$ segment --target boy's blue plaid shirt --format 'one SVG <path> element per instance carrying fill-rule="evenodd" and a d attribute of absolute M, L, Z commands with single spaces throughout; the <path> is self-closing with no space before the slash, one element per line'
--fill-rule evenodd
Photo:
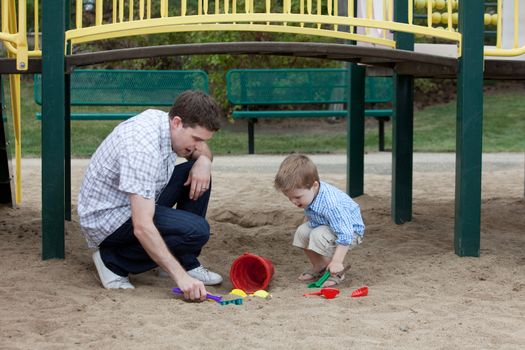
<path fill-rule="evenodd" d="M 327 183 L 320 181 L 320 185 L 319 192 L 314 200 L 305 210 L 305 215 L 309 222 L 311 229 L 321 225 L 329 226 L 337 236 L 336 244 L 341 245 L 350 245 L 352 242 L 353 231 L 362 237 L 364 234 L 365 226 L 362 219 L 359 205 L 349 197 L 346 193 Z"/>

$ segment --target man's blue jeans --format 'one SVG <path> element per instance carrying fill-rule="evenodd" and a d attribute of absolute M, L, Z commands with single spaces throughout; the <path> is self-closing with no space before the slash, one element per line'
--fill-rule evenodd
<path fill-rule="evenodd" d="M 176 166 L 169 181 L 156 202 L 154 218 L 154 223 L 169 249 L 186 270 L 190 270 L 199 266 L 200 264 L 197 258 L 210 236 L 210 227 L 205 218 L 209 200 L 211 188 L 196 200 L 189 200 L 189 192 L 190 186 L 183 186 L 194 163 L 192 160 Z M 103 241 L 99 246 L 101 256 L 104 263 L 110 270 L 121 276 L 126 276 L 130 273 L 135 274 L 147 271 L 157 266 L 134 235 L 131 218 Z"/>

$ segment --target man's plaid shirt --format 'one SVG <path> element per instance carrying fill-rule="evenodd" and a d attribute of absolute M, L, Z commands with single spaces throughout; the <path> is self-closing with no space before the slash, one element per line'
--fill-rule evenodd
<path fill-rule="evenodd" d="M 129 194 L 136 194 L 149 199 L 156 199 L 159 195 L 169 180 L 174 169 L 176 161 L 176 154 L 172 151 L 168 113 L 162 111 L 150 109 L 119 124 L 97 149 L 92 158 L 82 183 L 78 200 L 78 212 L 82 230 L 90 247 L 96 247 L 131 217 L 131 210 Z"/>

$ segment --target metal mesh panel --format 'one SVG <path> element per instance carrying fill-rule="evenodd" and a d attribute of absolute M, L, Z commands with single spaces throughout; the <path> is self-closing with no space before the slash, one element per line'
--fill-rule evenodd
<path fill-rule="evenodd" d="M 159 106 L 171 105 L 177 96 L 185 90 L 197 90 L 208 92 L 208 80 L 206 72 L 198 70 L 172 71 L 147 71 L 125 70 L 75 70 L 71 78 L 71 105 L 102 105 Z M 35 75 L 35 101 L 41 105 L 41 75 Z"/>
<path fill-rule="evenodd" d="M 339 103 L 346 103 L 346 97 L 348 86 L 348 71 L 344 69 L 255 69 L 251 70 L 230 70 L 227 75 L 228 98 L 232 104 L 295 104 L 300 103 L 307 104 L 326 103 L 330 104 Z M 365 101 L 370 102 L 390 102 L 392 97 L 392 77 L 367 77 L 365 87 Z"/>

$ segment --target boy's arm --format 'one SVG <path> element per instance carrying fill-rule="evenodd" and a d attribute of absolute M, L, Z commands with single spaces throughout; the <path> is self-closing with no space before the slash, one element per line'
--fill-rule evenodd
<path fill-rule="evenodd" d="M 327 268 L 330 272 L 332 274 L 336 274 L 342 272 L 344 269 L 344 264 L 343 266 L 344 259 L 349 249 L 349 245 L 337 245 L 335 251 L 335 252 L 330 263 L 328 264 Z"/>
<path fill-rule="evenodd" d="M 344 268 L 343 263 L 344 263 L 344 259 L 350 247 L 353 233 L 363 229 L 362 220 L 359 207 L 354 207 L 346 208 L 338 206 L 332 209 L 327 216 L 330 226 L 337 236 L 336 244 L 337 244 L 332 260 L 326 268 L 330 270 L 331 274 L 334 274 L 342 272 Z"/>

